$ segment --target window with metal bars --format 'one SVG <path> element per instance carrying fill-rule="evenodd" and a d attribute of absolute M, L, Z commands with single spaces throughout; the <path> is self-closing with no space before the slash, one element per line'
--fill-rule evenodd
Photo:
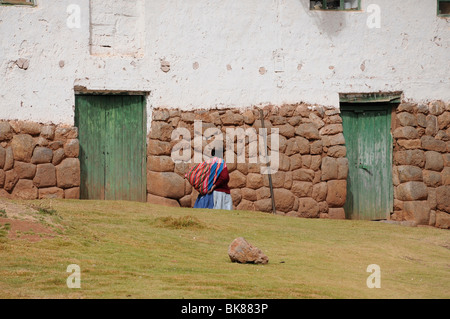
<path fill-rule="evenodd" d="M 438 2 L 437 4 L 438 16 L 450 17 L 450 0 L 437 0 Z"/>
<path fill-rule="evenodd" d="M 361 6 L 361 0 L 310 0 L 310 9 L 313 10 L 341 10 L 345 11 L 356 10 L 360 10 Z"/>
<path fill-rule="evenodd" d="M 37 0 L 0 0 L 0 5 L 27 5 L 34 6 L 36 1 Z"/>

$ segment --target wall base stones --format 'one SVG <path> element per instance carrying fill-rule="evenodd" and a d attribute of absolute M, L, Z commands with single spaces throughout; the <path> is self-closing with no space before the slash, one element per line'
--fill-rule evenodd
<path fill-rule="evenodd" d="M 0 121 L 0 197 L 15 199 L 31 199 L 62 198 L 79 199 L 80 167 L 78 158 L 79 150 L 78 133 L 77 128 L 68 126 L 45 125 L 33 122 L 13 121 Z"/>
<path fill-rule="evenodd" d="M 435 101 L 428 104 L 420 104 L 406 103 L 400 104 L 393 116 L 393 134 L 394 142 L 393 161 L 394 211 L 390 219 L 398 221 L 412 221 L 417 225 L 429 225 L 448 229 L 450 225 L 450 124 L 450 105 L 439 101 Z"/>

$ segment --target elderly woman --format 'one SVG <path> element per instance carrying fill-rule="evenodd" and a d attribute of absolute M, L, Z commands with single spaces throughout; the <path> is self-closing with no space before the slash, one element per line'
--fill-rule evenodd
<path fill-rule="evenodd" d="M 225 166 L 219 175 L 216 181 L 209 192 L 209 193 L 213 193 L 214 206 L 213 209 L 217 209 L 232 210 L 233 206 L 232 199 L 230 193 L 230 189 L 228 186 L 229 179 L 229 174 L 226 165 Z M 213 148 L 211 154 L 214 158 L 215 155 L 215 150 Z"/>
<path fill-rule="evenodd" d="M 206 194 L 198 196 L 194 206 L 194 208 L 206 208 L 217 209 L 232 210 L 233 208 L 232 199 L 230 193 L 230 188 L 228 187 L 229 177 L 228 171 L 226 165 L 222 165 L 224 166 L 215 180 L 212 186 Z M 223 162 L 223 161 L 216 157 L 214 148 L 211 152 L 212 158 L 208 161 L 214 162 L 218 161 Z"/>

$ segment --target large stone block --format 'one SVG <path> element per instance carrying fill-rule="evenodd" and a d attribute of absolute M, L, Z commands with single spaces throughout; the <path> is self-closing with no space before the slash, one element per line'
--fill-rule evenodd
<path fill-rule="evenodd" d="M 150 194 L 147 194 L 147 202 L 151 204 L 153 204 L 171 207 L 180 207 L 180 205 L 178 201 L 177 200 L 164 197 L 162 197 Z M 191 199 L 189 197 L 189 205 Z"/>
<path fill-rule="evenodd" d="M 231 188 L 241 188 L 245 187 L 247 183 L 247 179 L 245 175 L 238 170 L 236 170 L 230 173 L 229 172 L 230 179 L 228 185 Z"/>
<path fill-rule="evenodd" d="M 336 159 L 331 157 L 325 156 L 322 160 L 321 170 L 322 172 L 322 178 L 321 176 L 322 181 L 326 181 L 339 178 L 338 177 L 338 163 Z"/>
<path fill-rule="evenodd" d="M 256 173 L 249 173 L 247 176 L 246 187 L 253 189 L 257 189 L 261 187 L 263 184 L 263 175 Z"/>
<path fill-rule="evenodd" d="M 329 208 L 328 213 L 328 218 L 331 219 L 345 219 L 345 212 L 344 208 L 340 207 L 342 208 Z"/>
<path fill-rule="evenodd" d="M 163 155 L 171 155 L 171 144 L 168 142 L 159 141 L 159 140 L 150 139 L 148 143 L 148 155 L 158 155 L 156 156 Z"/>
<path fill-rule="evenodd" d="M 173 172 L 175 167 L 175 164 L 171 157 L 167 156 L 148 156 L 147 161 L 147 169 L 155 172 Z"/>
<path fill-rule="evenodd" d="M 402 103 L 397 107 L 396 112 L 398 113 L 402 112 L 406 112 L 413 113 L 413 112 L 415 105 L 414 103 Z"/>
<path fill-rule="evenodd" d="M 434 101 L 429 104 L 429 112 L 434 115 L 438 116 L 440 115 L 446 110 L 445 105 L 443 101 Z"/>
<path fill-rule="evenodd" d="M 319 129 L 318 131 L 317 126 L 317 125 L 313 123 L 303 123 L 299 125 L 298 125 L 296 129 L 295 130 L 295 134 L 310 140 L 315 140 L 320 139 Z"/>
<path fill-rule="evenodd" d="M 426 125 L 425 134 L 431 136 L 435 136 L 438 131 L 438 124 L 437 117 L 433 115 L 428 115 L 426 118 Z"/>
<path fill-rule="evenodd" d="M 440 173 L 433 171 L 428 170 L 424 170 L 423 173 L 423 180 L 425 184 L 429 187 L 437 187 L 442 185 L 442 177 Z"/>
<path fill-rule="evenodd" d="M 190 194 L 188 195 L 186 195 L 178 200 L 181 207 L 191 207 L 192 199 Z M 147 194 L 150 195 L 152 194 Z M 154 196 L 156 195 L 151 195 Z"/>
<path fill-rule="evenodd" d="M 440 171 L 443 169 L 444 165 L 444 161 L 443 156 L 439 152 L 433 151 L 428 151 L 426 152 L 425 153 L 425 158 L 426 160 L 425 165 L 425 169 L 430 170 L 436 171 Z"/>
<path fill-rule="evenodd" d="M 397 199 L 405 201 L 409 201 L 426 200 L 428 195 L 427 188 L 427 187 L 423 182 L 415 181 L 411 181 L 398 185 L 397 188 L 396 192 L 397 196 Z"/>
<path fill-rule="evenodd" d="M 438 116 L 438 125 L 440 130 L 444 130 L 448 128 L 450 125 L 450 112 L 448 111 L 447 111 L 442 114 L 443 115 Z"/>
<path fill-rule="evenodd" d="M 445 212 L 437 211 L 436 214 L 436 219 L 435 226 L 444 229 L 449 229 L 450 227 L 450 214 Z"/>
<path fill-rule="evenodd" d="M 423 179 L 422 171 L 419 167 L 408 165 L 402 165 L 397 167 L 397 169 L 399 181 L 401 183 L 412 181 L 422 181 Z"/>
<path fill-rule="evenodd" d="M 64 198 L 67 199 L 80 199 L 80 187 L 74 187 L 72 188 L 64 189 Z"/>
<path fill-rule="evenodd" d="M 313 186 L 312 182 L 298 181 L 293 181 L 292 185 L 291 190 L 294 195 L 298 197 L 311 197 L 313 192 Z"/>
<path fill-rule="evenodd" d="M 408 216 L 412 216 L 417 225 L 427 225 L 429 224 L 430 210 L 429 203 L 426 201 L 405 201 L 403 205 L 403 210 Z"/>
<path fill-rule="evenodd" d="M 39 135 L 41 131 L 41 127 L 39 123 L 35 122 L 28 121 L 24 121 L 19 123 L 20 127 L 20 132 L 23 134 L 27 134 L 35 136 L 35 135 Z"/>
<path fill-rule="evenodd" d="M 10 170 L 5 172 L 5 176 L 4 189 L 9 192 L 11 192 L 16 184 L 18 182 L 19 178 L 15 170 Z"/>
<path fill-rule="evenodd" d="M 283 125 L 287 122 L 285 117 L 283 116 L 277 115 L 273 115 L 269 117 L 269 119 L 273 125 Z"/>
<path fill-rule="evenodd" d="M 265 212 L 272 212 L 272 200 L 269 198 L 265 198 L 267 199 L 256 200 L 258 201 L 254 202 L 255 208 L 255 210 Z"/>
<path fill-rule="evenodd" d="M 441 175 L 442 173 L 442 184 L 445 185 L 450 185 L 450 167 L 445 167 L 442 172 Z"/>
<path fill-rule="evenodd" d="M 13 136 L 13 134 L 11 126 L 8 122 L 0 122 L 0 143 L 1 141 L 10 140 Z"/>
<path fill-rule="evenodd" d="M 436 198 L 437 206 L 438 210 L 443 211 L 450 213 L 450 187 L 449 185 L 445 185 L 437 188 L 436 189 Z"/>
<path fill-rule="evenodd" d="M 421 137 L 421 145 L 423 149 L 431 151 L 442 152 L 446 152 L 447 147 L 445 142 L 440 140 L 437 140 L 433 137 L 425 135 Z"/>
<path fill-rule="evenodd" d="M 297 169 L 302 168 L 302 156 L 299 154 L 295 154 L 291 156 L 290 157 L 290 171 L 293 171 Z"/>
<path fill-rule="evenodd" d="M 6 157 L 6 151 L 1 145 L 0 148 L 0 169 L 3 169 L 5 165 Z"/>
<path fill-rule="evenodd" d="M 65 158 L 56 168 L 57 187 L 62 188 L 69 188 L 76 187 L 80 186 L 80 161 L 76 158 Z"/>
<path fill-rule="evenodd" d="M 284 187 L 285 182 L 286 172 L 279 171 L 271 175 L 272 183 L 272 184 L 274 188 L 280 188 Z M 270 186 L 269 181 L 269 176 L 268 174 L 264 174 L 263 177 L 263 184 L 264 186 L 268 187 Z"/>
<path fill-rule="evenodd" d="M 63 199 L 64 197 L 64 190 L 60 188 L 56 187 L 51 187 L 47 188 L 40 188 L 38 191 L 38 198 L 41 199 Z"/>
<path fill-rule="evenodd" d="M 241 189 L 231 189 L 230 192 L 230 194 L 232 198 L 233 204 L 235 207 L 238 206 L 242 199 L 242 196 Z"/>
<path fill-rule="evenodd" d="M 402 147 L 407 150 L 410 150 L 417 149 L 421 148 L 421 140 L 419 139 L 408 140 L 406 139 L 401 139 L 397 140 L 398 145 Z"/>
<path fill-rule="evenodd" d="M 49 164 L 39 164 L 37 165 L 36 174 L 33 180 L 34 184 L 39 188 L 47 187 L 51 187 L 56 185 L 56 169 L 52 164 L 48 163 Z"/>
<path fill-rule="evenodd" d="M 405 127 L 398 127 L 398 128 L 394 130 L 393 135 L 394 138 L 399 139 L 417 139 L 419 138 L 419 134 L 417 130 L 413 127 L 411 126 L 407 126 Z"/>
<path fill-rule="evenodd" d="M 293 180 L 296 181 L 302 181 L 313 182 L 315 174 L 313 170 L 307 169 L 297 169 L 292 172 Z"/>
<path fill-rule="evenodd" d="M 256 190 L 257 198 L 258 201 L 263 199 L 267 199 L 271 197 L 270 188 L 266 187 L 262 187 Z"/>
<path fill-rule="evenodd" d="M 349 167 L 348 164 L 348 159 L 346 158 L 337 158 L 338 171 L 337 178 L 340 179 L 347 179 Z"/>
<path fill-rule="evenodd" d="M 323 139 L 324 146 L 328 147 L 336 145 L 344 145 L 345 143 L 345 139 L 343 134 L 341 133 L 339 133 L 335 135 L 329 135 L 323 136 L 322 141 Z"/>
<path fill-rule="evenodd" d="M 322 129 L 321 127 L 320 132 L 319 130 L 320 135 L 333 135 L 344 132 L 343 131 L 343 127 L 342 124 L 327 124 L 329 125 L 325 125 Z"/>
<path fill-rule="evenodd" d="M 175 173 L 169 172 L 156 172 L 149 171 L 147 174 L 147 189 L 149 193 L 157 196 L 175 199 L 181 199 L 185 194 L 185 184 L 184 179 Z"/>
<path fill-rule="evenodd" d="M 151 123 L 153 124 L 152 125 L 150 133 L 150 138 L 153 139 L 168 142 L 170 142 L 173 129 L 173 127 L 169 124 L 165 122 L 159 121 L 155 121 Z"/>
<path fill-rule="evenodd" d="M 237 210 L 254 211 L 255 209 L 255 205 L 253 201 L 245 200 L 247 199 L 242 199 L 242 200 L 236 208 Z"/>
<path fill-rule="evenodd" d="M 256 191 L 255 189 L 247 188 L 243 188 L 241 189 L 242 199 L 244 199 L 250 201 L 256 201 L 257 199 Z"/>
<path fill-rule="evenodd" d="M 33 184 L 33 181 L 25 179 L 20 179 L 15 186 L 14 189 L 11 194 L 13 198 L 28 200 L 38 199 L 38 191 L 37 187 Z"/>
<path fill-rule="evenodd" d="M 401 125 L 405 127 L 408 126 L 417 126 L 417 118 L 412 114 L 407 112 L 404 112 L 397 114 L 397 118 Z"/>
<path fill-rule="evenodd" d="M 394 153 L 394 163 L 398 165 L 411 165 L 420 167 L 424 167 L 425 163 L 425 152 L 421 150 L 415 149 L 416 150 L 412 150 L 398 151 Z"/>
<path fill-rule="evenodd" d="M 73 157 L 75 158 L 79 156 L 79 140 L 77 139 L 68 139 L 64 145 L 64 150 L 66 157 Z"/>
<path fill-rule="evenodd" d="M 288 124 L 284 124 L 284 125 L 277 126 L 275 127 L 279 129 L 279 134 L 287 138 L 291 138 L 295 136 L 295 129 L 292 125 Z"/>
<path fill-rule="evenodd" d="M 347 188 L 347 181 L 345 180 L 332 180 L 327 182 L 327 196 L 326 201 L 330 207 L 340 207 L 344 206 L 346 200 Z"/>
<path fill-rule="evenodd" d="M 319 205 L 314 199 L 307 197 L 304 198 L 299 198 L 298 203 L 299 203 L 298 214 L 299 217 L 308 218 L 317 218 L 319 215 Z"/>
<path fill-rule="evenodd" d="M 53 140 L 55 135 L 55 126 L 51 125 L 45 125 L 41 127 L 41 131 L 40 134 L 43 138 L 51 140 Z"/>
<path fill-rule="evenodd" d="M 28 163 L 16 161 L 14 163 L 14 171 L 16 172 L 19 179 L 33 179 L 36 173 L 36 165 L 29 163 Z"/>
<path fill-rule="evenodd" d="M 154 109 L 152 113 L 152 117 L 153 121 L 166 121 L 169 119 L 170 115 L 169 111 L 166 109 Z"/>
<path fill-rule="evenodd" d="M 286 148 L 285 153 L 288 157 L 289 156 L 296 154 L 309 154 L 310 152 L 310 145 L 308 140 L 302 137 L 298 136 L 294 138 L 290 138 L 286 143 Z"/>
<path fill-rule="evenodd" d="M 11 145 L 14 156 L 14 160 L 16 160 L 26 162 L 30 162 L 34 149 L 35 145 L 36 145 L 33 139 L 30 135 L 26 134 L 18 134 L 20 135 L 15 135 L 12 139 Z"/>
<path fill-rule="evenodd" d="M 327 194 L 327 183 L 325 182 L 321 182 L 314 185 L 313 184 L 312 194 L 312 198 L 318 202 L 321 202 L 326 200 Z"/>
<path fill-rule="evenodd" d="M 65 157 L 65 152 L 63 148 L 56 149 L 53 153 L 52 161 L 51 161 L 54 166 L 55 166 L 61 163 L 61 162 Z"/>
<path fill-rule="evenodd" d="M 277 211 L 288 212 L 292 210 L 294 206 L 295 200 L 295 196 L 288 190 L 280 188 L 276 188 L 275 190 L 274 188 L 274 194 L 276 209 Z"/>
<path fill-rule="evenodd" d="M 52 162 L 53 154 L 52 150 L 48 148 L 44 147 L 37 146 L 34 150 L 31 160 L 31 163 L 35 164 L 39 164 L 48 163 Z"/>
<path fill-rule="evenodd" d="M 313 155 L 321 155 L 323 150 L 323 141 L 321 140 L 316 140 L 312 142 L 310 146 L 310 153 Z"/>
<path fill-rule="evenodd" d="M 243 125 L 244 123 L 244 119 L 243 115 L 239 114 L 240 113 L 235 113 L 231 111 L 226 111 L 225 114 L 220 117 L 221 120 L 224 125 Z"/>
<path fill-rule="evenodd" d="M 333 146 L 328 149 L 327 155 L 335 158 L 344 157 L 345 157 L 347 153 L 346 152 L 346 147 L 344 146 L 336 145 L 338 146 Z"/>

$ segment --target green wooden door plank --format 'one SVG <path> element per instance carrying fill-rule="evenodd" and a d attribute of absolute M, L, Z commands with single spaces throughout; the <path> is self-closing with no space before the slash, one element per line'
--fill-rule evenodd
<path fill-rule="evenodd" d="M 106 192 L 105 199 L 120 200 L 146 201 L 146 172 L 141 169 L 146 166 L 145 122 L 143 97 L 139 96 L 124 96 L 114 96 L 108 105 L 106 114 L 107 118 L 107 126 L 106 131 L 108 136 L 106 150 L 106 171 L 105 182 Z"/>
<path fill-rule="evenodd" d="M 104 199 L 104 175 L 105 171 L 104 162 L 104 150 L 105 152 L 104 138 L 105 116 L 103 103 L 100 97 L 92 96 L 87 96 L 79 95 L 76 97 L 75 120 L 75 124 L 78 128 L 79 133 L 80 151 L 79 155 L 81 172 L 80 199 Z"/>

